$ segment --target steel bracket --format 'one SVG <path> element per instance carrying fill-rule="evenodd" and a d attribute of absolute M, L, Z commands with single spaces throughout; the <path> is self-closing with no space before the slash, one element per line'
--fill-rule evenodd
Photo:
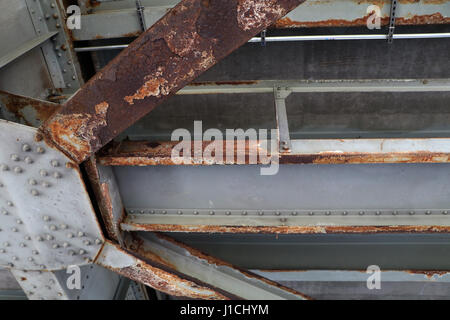
<path fill-rule="evenodd" d="M 287 87 L 274 87 L 274 94 L 276 114 L 277 127 L 278 131 L 279 145 L 279 153 L 287 153 L 291 151 L 291 143 L 288 124 L 288 120 L 287 116 L 285 99 L 292 93 L 291 89 Z"/>

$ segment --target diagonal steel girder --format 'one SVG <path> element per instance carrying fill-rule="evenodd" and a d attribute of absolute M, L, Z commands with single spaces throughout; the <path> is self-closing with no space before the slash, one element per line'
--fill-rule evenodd
<path fill-rule="evenodd" d="M 44 124 L 40 130 L 49 142 L 55 144 L 77 162 L 81 163 L 120 133 L 161 103 L 236 49 L 247 42 L 250 38 L 276 21 L 306 0 L 183 0 L 136 40 L 125 50 L 96 75 Z"/>

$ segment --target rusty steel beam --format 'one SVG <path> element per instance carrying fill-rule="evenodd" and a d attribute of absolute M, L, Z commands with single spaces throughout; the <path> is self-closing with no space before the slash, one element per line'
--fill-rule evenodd
<path fill-rule="evenodd" d="M 173 296 L 186 297 L 197 299 L 216 300 L 228 300 L 236 297 L 227 295 L 227 294 L 192 279 L 187 279 L 180 276 L 169 271 L 161 264 L 157 265 L 148 261 L 145 261 L 135 256 L 131 253 L 116 245 L 111 242 L 106 242 L 94 263 L 97 264 L 121 275 L 136 281 L 140 282 L 157 290 Z"/>
<path fill-rule="evenodd" d="M 131 279 L 173 296 L 210 300 L 247 299 L 262 297 L 272 299 L 311 299 L 305 295 L 245 270 L 239 269 L 225 262 L 207 255 L 165 236 L 155 235 L 145 238 L 135 235 L 126 237 L 126 249 L 107 241 L 98 256 L 95 263 Z"/>
<path fill-rule="evenodd" d="M 443 163 L 450 162 L 450 139 L 442 138 L 416 138 L 412 139 L 336 139 L 292 140 L 293 146 L 292 152 L 281 153 L 276 155 L 280 164 L 351 164 L 374 163 Z M 122 166 L 135 165 L 139 166 L 158 165 L 175 165 L 180 164 L 179 159 L 172 157 L 172 153 L 178 142 L 171 141 L 163 142 L 137 141 L 125 141 L 120 143 L 114 143 L 103 149 L 98 155 L 98 162 L 105 166 Z M 181 164 L 201 165 L 230 164 L 265 164 L 264 159 L 261 154 L 267 155 L 267 159 L 271 155 L 262 145 L 270 145 L 270 141 L 261 145 L 260 141 L 232 142 L 223 141 L 222 157 L 208 156 L 203 158 L 199 161 L 186 161 Z M 214 142 L 203 141 L 202 146 L 203 153 L 208 148 L 213 148 Z M 235 146 L 231 150 L 234 155 L 227 160 L 227 144 Z M 244 162 L 238 162 L 238 153 L 243 154 Z M 194 155 L 194 145 L 192 142 L 191 155 Z M 249 159 L 257 159 L 250 163 Z"/>
<path fill-rule="evenodd" d="M 304 0 L 183 0 L 136 40 L 125 50 L 96 75 L 41 127 L 41 131 L 46 138 L 54 143 L 77 162 L 81 163 L 124 130 L 165 100 L 236 49 L 247 42 L 253 36 L 270 25 L 303 2 Z"/>

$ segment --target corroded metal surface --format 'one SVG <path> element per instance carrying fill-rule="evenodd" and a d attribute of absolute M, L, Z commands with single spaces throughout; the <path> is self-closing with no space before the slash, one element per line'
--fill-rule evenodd
<path fill-rule="evenodd" d="M 450 139 L 440 138 L 417 138 L 413 139 L 367 139 L 293 140 L 294 148 L 291 152 L 282 153 L 277 155 L 281 164 L 350 164 L 373 163 L 445 163 L 450 161 Z M 98 157 L 100 164 L 110 166 L 137 166 L 190 164 L 197 165 L 238 164 L 237 154 L 243 155 L 240 164 L 265 164 L 264 160 L 272 155 L 261 145 L 270 145 L 270 142 L 262 144 L 258 141 L 246 141 L 245 145 L 242 143 L 222 141 L 221 145 L 222 155 L 218 155 L 210 152 L 201 161 L 186 161 L 180 163 L 178 158 L 172 156 L 173 151 L 180 142 L 172 142 L 125 141 L 113 144 L 102 150 Z M 214 142 L 203 142 L 201 147 L 203 152 L 214 149 Z M 233 156 L 227 159 L 227 144 L 235 147 L 228 149 L 233 152 Z M 194 156 L 194 144 L 191 148 L 191 155 Z"/>
<path fill-rule="evenodd" d="M 248 41 L 251 37 L 277 20 L 305 0 L 235 0 L 225 1 L 203 0 L 184 0 L 136 40 L 104 69 L 89 81 L 84 87 L 40 128 L 47 138 L 53 141 L 76 161 L 81 162 L 155 107 L 233 51 Z"/>
<path fill-rule="evenodd" d="M 119 225 L 125 214 L 120 195 L 117 189 L 116 182 L 112 173 L 111 174 L 107 168 L 108 173 L 103 170 L 101 172 L 94 156 L 84 163 L 85 169 L 95 196 L 103 221 L 106 230 L 110 238 L 115 240 L 122 244 L 122 237 Z"/>
<path fill-rule="evenodd" d="M 29 126 L 38 126 L 49 118 L 57 109 L 59 105 L 54 103 L 13 94 L 8 92 L 0 91 L 0 114 L 7 120 L 13 120 L 18 121 Z"/>
<path fill-rule="evenodd" d="M 95 262 L 104 267 L 131 279 L 142 283 L 170 295 L 182 297 L 187 297 L 196 299 L 219 300 L 226 300 L 237 297 L 227 295 L 216 288 L 212 288 L 195 280 L 187 279 L 181 276 L 168 271 L 165 266 L 156 262 L 152 263 L 141 259 L 134 256 L 130 253 L 119 247 L 107 241 Z"/>
<path fill-rule="evenodd" d="M 123 229 L 129 231 L 175 232 L 186 232 L 209 233 L 231 233 L 254 234 L 363 234 L 386 233 L 446 233 L 450 232 L 450 226 L 360 226 L 234 226 L 212 225 L 193 225 L 147 224 L 140 224 L 127 221 L 122 224 Z"/>

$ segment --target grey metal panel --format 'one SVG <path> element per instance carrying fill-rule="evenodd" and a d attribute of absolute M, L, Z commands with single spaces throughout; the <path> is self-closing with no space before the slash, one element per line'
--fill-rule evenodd
<path fill-rule="evenodd" d="M 16 280 L 9 270 L 7 269 L 0 268 L 0 290 L 20 290 L 20 287 Z"/>
<path fill-rule="evenodd" d="M 343 209 L 423 209 L 440 208 L 445 209 L 450 206 L 450 164 L 404 164 L 378 165 L 281 165 L 278 174 L 271 176 L 260 176 L 259 166 L 220 166 L 198 167 L 175 166 L 131 167 L 114 167 L 123 201 L 126 207 L 152 208 L 231 209 Z"/>
<path fill-rule="evenodd" d="M 201 251 L 229 262 L 239 267 L 250 269 L 290 270 L 365 270 L 370 265 L 377 265 L 383 270 L 450 270 L 450 262 L 448 258 L 450 251 L 450 236 L 446 234 L 367 234 L 288 235 L 277 234 L 273 235 L 255 234 L 251 235 L 233 234 L 206 234 L 170 233 L 171 237 Z"/>
<path fill-rule="evenodd" d="M 5 67 L 0 70 L 0 89 L 33 97 L 41 98 L 45 98 L 48 93 L 46 89 L 52 86 L 45 62 L 40 49 L 36 49 L 24 55 L 11 64 Z M 4 55 L 25 42 L 37 37 L 24 0 L 4 0 L 0 2 L 0 23 L 1 27 L 0 32 L 0 55 Z"/>

